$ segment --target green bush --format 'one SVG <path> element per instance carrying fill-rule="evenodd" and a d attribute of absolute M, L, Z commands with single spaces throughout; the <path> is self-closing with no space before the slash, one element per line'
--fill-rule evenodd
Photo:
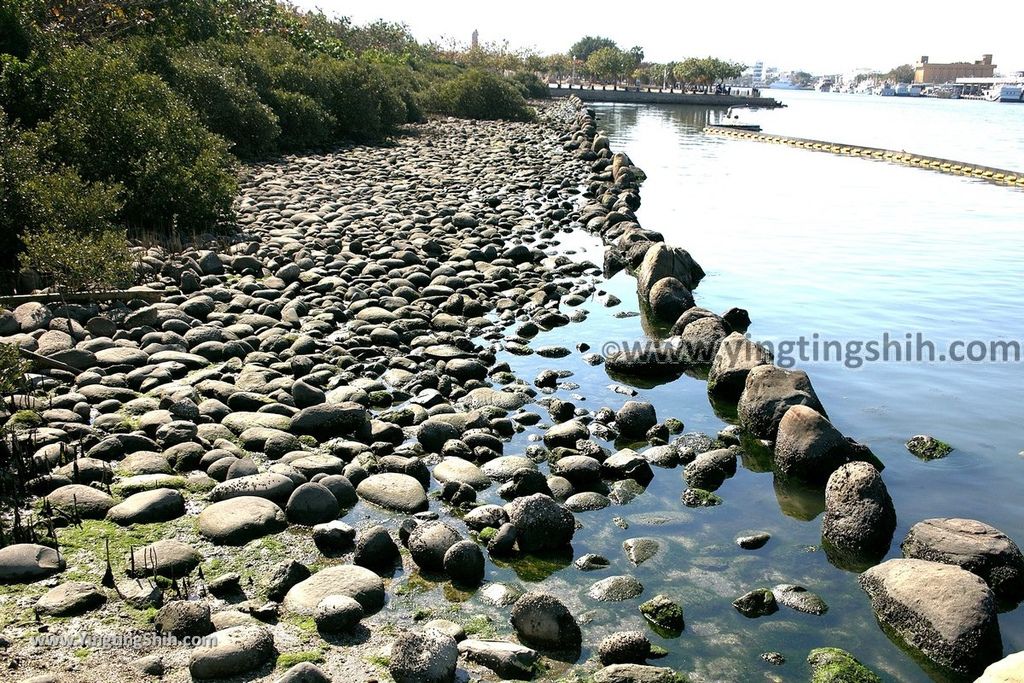
<path fill-rule="evenodd" d="M 279 145 L 282 151 L 294 151 L 326 146 L 331 142 L 336 124 L 335 119 L 313 99 L 303 94 L 284 90 L 273 90 L 270 94 L 270 105 L 279 120 L 281 132 L 279 139 Z"/>
<path fill-rule="evenodd" d="M 533 116 L 520 92 L 506 79 L 487 71 L 471 69 L 453 79 L 441 83 L 430 98 L 431 107 L 438 112 L 465 118 L 492 120 L 498 119 L 517 120 L 529 120 Z"/>
<path fill-rule="evenodd" d="M 25 375 L 30 371 L 31 367 L 30 363 L 21 357 L 19 347 L 15 344 L 0 343 L 0 395 L 7 396 L 24 390 L 26 383 Z"/>
<path fill-rule="evenodd" d="M 39 125 L 39 136 L 52 139 L 55 157 L 76 166 L 87 180 L 121 182 L 126 191 L 122 217 L 131 223 L 148 227 L 201 229 L 228 215 L 237 189 L 233 160 L 226 141 L 205 129 L 198 115 L 157 76 L 138 71 L 132 59 L 112 48 L 84 46 L 62 51 L 34 72 L 42 90 L 42 100 L 53 111 L 49 119 Z"/>
<path fill-rule="evenodd" d="M 25 231 L 47 229 L 68 232 L 78 232 L 111 227 L 122 205 L 120 200 L 121 190 L 119 185 L 84 181 L 74 169 L 48 162 L 44 157 L 45 150 L 38 136 L 26 133 L 8 123 L 0 109 L 0 265 L 8 269 L 15 266 L 15 257 L 22 247 L 21 236 Z"/>
<path fill-rule="evenodd" d="M 547 84 L 540 79 L 535 73 L 526 71 L 519 71 L 512 76 L 513 82 L 517 84 L 521 93 L 525 98 L 538 99 L 551 98 L 550 89 Z"/>
<path fill-rule="evenodd" d="M 281 131 L 274 111 L 261 101 L 256 91 L 242 80 L 240 75 L 229 67 L 207 60 L 180 49 L 172 59 L 171 87 L 197 111 L 207 128 L 233 142 L 232 151 L 242 158 L 256 158 L 273 150 Z"/>
<path fill-rule="evenodd" d="M 84 231 L 72 231 L 44 228 L 28 232 L 22 238 L 26 248 L 20 258 L 22 266 L 36 271 L 59 291 L 64 293 L 117 288 L 131 284 L 133 278 L 132 257 L 124 229 L 108 228 Z"/>

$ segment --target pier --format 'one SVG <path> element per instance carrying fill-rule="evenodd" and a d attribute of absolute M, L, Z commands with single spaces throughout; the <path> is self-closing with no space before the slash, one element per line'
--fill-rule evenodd
<path fill-rule="evenodd" d="M 639 104 L 670 104 L 708 106 L 718 108 L 726 108 L 739 106 L 773 108 L 784 106 L 773 98 L 761 96 L 756 89 L 744 88 L 732 88 L 737 94 L 696 93 L 667 89 L 636 87 L 609 89 L 599 85 L 587 86 L 572 86 L 557 84 L 550 87 L 551 97 L 566 97 L 573 95 L 586 102 L 632 103 Z"/>
<path fill-rule="evenodd" d="M 968 176 L 998 184 L 1024 188 L 1024 173 L 1015 171 L 893 150 L 763 133 L 747 131 L 718 126 L 708 126 L 703 130 L 708 134 L 778 144 L 783 144 L 804 149 L 882 161 L 912 166 L 954 175 Z"/>

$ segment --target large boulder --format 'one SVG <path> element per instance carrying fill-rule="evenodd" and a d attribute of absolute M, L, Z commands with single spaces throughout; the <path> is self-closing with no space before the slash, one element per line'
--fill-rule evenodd
<path fill-rule="evenodd" d="M 643 401 L 631 401 L 626 402 L 615 414 L 615 423 L 623 437 L 639 439 L 645 437 L 647 431 L 657 423 L 657 415 L 653 404 Z"/>
<path fill-rule="evenodd" d="M 286 508 L 286 515 L 291 523 L 311 526 L 333 520 L 338 516 L 340 509 L 337 499 L 328 487 L 315 482 L 307 482 L 297 487 L 290 496 Z"/>
<path fill-rule="evenodd" d="M 428 502 L 425 490 L 417 479 L 407 474 L 397 473 L 382 473 L 372 475 L 361 481 L 356 488 L 358 495 L 365 500 L 388 509 L 411 514 L 427 509 Z"/>
<path fill-rule="evenodd" d="M 956 566 L 916 559 L 894 559 L 866 570 L 860 577 L 861 586 L 869 594 L 876 617 L 907 644 L 940 666 L 962 676 L 976 675 L 1002 655 L 995 596 L 980 577 Z"/>
<path fill-rule="evenodd" d="M 722 339 L 715 355 L 708 375 L 707 388 L 709 395 L 718 400 L 736 403 L 742 393 L 750 370 L 759 366 L 773 364 L 773 355 L 761 345 L 749 339 L 745 335 L 735 332 Z"/>
<path fill-rule="evenodd" d="M 293 433 L 303 435 L 309 435 L 319 438 L 329 438 L 354 433 L 369 421 L 368 414 L 365 407 L 355 402 L 325 403 L 312 406 L 303 409 L 291 419 L 289 430 Z"/>
<path fill-rule="evenodd" d="M 1024 595 L 1024 556 L 1013 540 L 996 528 L 975 520 L 955 518 L 936 518 L 922 521 L 912 527 L 901 546 L 905 557 L 956 565 L 981 577 L 990 587 L 998 599 L 1012 603 L 1019 602 Z"/>
<path fill-rule="evenodd" d="M 817 397 L 806 373 L 799 370 L 788 370 L 772 365 L 761 365 L 753 368 L 748 372 L 743 392 L 738 400 L 737 411 L 741 426 L 758 438 L 775 440 L 781 419 L 792 405 L 805 405 L 826 416 L 825 411 Z"/>
<path fill-rule="evenodd" d="M 344 595 L 357 601 L 367 615 L 375 614 L 384 606 L 385 592 L 382 579 L 374 572 L 366 568 L 354 565 L 333 565 L 320 571 L 289 589 L 283 601 L 283 606 L 287 611 L 300 616 L 314 616 L 317 607 L 324 598 L 334 595 Z"/>
<path fill-rule="evenodd" d="M 530 680 L 534 678 L 540 656 L 537 651 L 516 643 L 502 641 L 467 639 L 458 643 L 459 653 L 469 661 L 487 667 L 503 679 L 522 680 Z"/>
<path fill-rule="evenodd" d="M 10 545 L 0 549 L 0 583 L 19 583 L 35 581 L 64 570 L 66 561 L 53 549 L 42 545 L 23 543 Z"/>
<path fill-rule="evenodd" d="M 823 484 L 836 469 L 850 461 L 863 461 L 871 463 L 879 471 L 885 467 L 871 452 L 868 448 L 843 435 L 821 414 L 808 406 L 800 404 L 790 407 L 783 416 L 778 429 L 774 454 L 776 469 L 782 475 L 813 484 Z"/>
<path fill-rule="evenodd" d="M 647 251 L 636 273 L 637 281 L 637 290 L 643 300 L 649 300 L 651 290 L 657 282 L 664 278 L 672 277 L 679 281 L 682 286 L 691 291 L 695 289 L 705 274 L 703 270 L 686 250 L 675 247 L 671 247 L 659 241 Z"/>
<path fill-rule="evenodd" d="M 214 503 L 205 508 L 199 515 L 199 530 L 202 535 L 216 544 L 231 545 L 243 545 L 254 539 L 282 531 L 287 527 L 287 519 L 283 510 L 274 502 L 258 497 L 244 496 Z"/>
<path fill-rule="evenodd" d="M 463 540 L 458 531 L 443 522 L 435 520 L 419 524 L 412 530 L 408 538 L 407 546 L 414 561 L 419 567 L 427 571 L 440 572 L 444 570 L 445 555 L 451 547 Z"/>
<path fill-rule="evenodd" d="M 209 494 L 212 501 L 222 501 L 240 497 L 255 497 L 264 498 L 281 506 L 286 504 L 295 487 L 295 482 L 285 475 L 273 472 L 263 472 L 230 479 L 216 485 Z"/>
<path fill-rule="evenodd" d="M 853 462 L 842 466 L 829 477 L 825 493 L 825 512 L 822 525 L 822 537 L 831 559 L 842 567 L 857 568 L 861 563 L 870 564 L 879 559 L 888 551 L 897 524 L 895 509 L 886 487 L 879 473 L 872 465 L 862 462 Z"/>
<path fill-rule="evenodd" d="M 69 484 L 55 490 L 45 497 L 51 507 L 69 516 L 76 515 L 83 519 L 101 519 L 106 515 L 107 511 L 115 505 L 114 499 L 108 494 L 90 486 L 79 484 Z"/>
<path fill-rule="evenodd" d="M 159 488 L 153 490 L 140 492 L 129 497 L 122 502 L 110 508 L 105 515 L 107 519 L 121 525 L 163 522 L 178 518 L 185 514 L 185 502 L 181 493 L 173 489 L 165 488 Z"/>
<path fill-rule="evenodd" d="M 684 286 L 679 280 L 673 277 L 666 277 L 657 281 L 651 288 L 648 296 L 647 303 L 654 320 L 663 323 L 669 323 L 676 320 L 687 310 L 695 305 L 694 299 L 691 291 Z"/>
<path fill-rule="evenodd" d="M 672 379 L 679 376 L 689 365 L 689 358 L 682 354 L 673 340 L 664 341 L 652 340 L 648 342 L 637 342 L 618 346 L 615 351 L 609 351 L 605 359 L 606 369 L 610 374 L 641 378 L 660 379 Z"/>
<path fill-rule="evenodd" d="M 566 606 L 555 597 L 547 594 L 531 592 L 525 594 L 516 601 L 511 610 L 511 623 L 520 641 L 527 646 L 541 650 L 579 652 L 582 642 L 581 631 L 575 618 Z"/>
<path fill-rule="evenodd" d="M 528 553 L 549 550 L 562 550 L 569 546 L 575 531 L 575 519 L 570 511 L 549 496 L 541 493 L 518 498 L 507 506 L 510 523 L 516 530 L 517 545 L 522 552 Z"/>
<path fill-rule="evenodd" d="M 210 645 L 205 645 L 195 648 L 192 652 L 189 664 L 189 672 L 194 679 L 219 679 L 242 675 L 259 668 L 271 661 L 275 655 L 274 638 L 268 629 L 261 625 L 249 625 L 235 626 L 210 634 Z"/>
<path fill-rule="evenodd" d="M 53 588 L 41 597 L 34 606 L 34 610 L 40 614 L 64 617 L 76 615 L 97 608 L 106 601 L 106 596 L 95 586 L 87 582 L 71 581 L 59 585 Z"/>
<path fill-rule="evenodd" d="M 401 634 L 395 639 L 391 649 L 391 658 L 388 665 L 388 671 L 395 683 L 453 683 L 460 651 L 455 640 L 452 636 L 435 629 L 429 628 L 421 631 L 408 631 Z"/>

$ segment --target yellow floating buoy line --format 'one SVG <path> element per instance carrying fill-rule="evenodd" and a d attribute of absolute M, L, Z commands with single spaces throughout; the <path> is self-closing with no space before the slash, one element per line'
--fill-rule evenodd
<path fill-rule="evenodd" d="M 782 144 L 815 151 L 820 151 L 843 155 L 884 160 L 894 163 L 919 167 L 953 175 L 969 176 L 998 184 L 1024 188 L 1024 173 L 964 163 L 951 160 L 911 154 L 901 151 L 842 144 L 816 140 L 777 135 L 720 126 L 708 126 L 703 130 L 709 134 L 776 144 Z"/>

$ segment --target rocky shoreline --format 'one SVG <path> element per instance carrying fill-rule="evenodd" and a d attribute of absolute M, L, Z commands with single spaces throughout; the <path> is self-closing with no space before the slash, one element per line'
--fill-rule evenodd
<path fill-rule="evenodd" d="M 723 502 L 715 491 L 734 473 L 746 447 L 770 449 L 777 473 L 824 489 L 823 545 L 835 566 L 858 572 L 881 621 L 938 666 L 959 674 L 976 673 L 999 656 L 997 609 L 1021 596 L 1024 556 L 1000 531 L 969 520 L 926 520 L 902 543 L 906 558 L 884 562 L 897 522 L 876 456 L 833 428 L 805 373 L 775 367 L 769 354 L 743 334 L 750 319 L 740 308 L 718 315 L 696 306 L 694 291 L 705 274 L 692 256 L 635 220 L 643 174 L 599 132 L 593 115 L 572 98 L 544 108 L 539 123 L 429 122 L 385 147 L 354 147 L 317 157 L 291 157 L 249 170 L 238 203 L 240 235 L 228 245 L 179 253 L 150 248 L 140 262 L 147 288 L 164 293 L 158 305 L 137 301 L 106 308 L 28 304 L 0 315 L 0 338 L 77 369 L 34 374 L 35 393 L 11 397 L 5 408 L 12 433 L 2 455 L 19 474 L 3 493 L 19 495 L 20 509 L 4 516 L 0 553 L 0 640 L 11 680 L 85 681 L 162 675 L 164 679 L 433 681 L 589 677 L 596 681 L 680 681 L 642 630 L 623 630 L 598 638 L 588 635 L 579 597 L 559 583 L 540 581 L 532 592 L 486 578 L 493 565 L 528 573 L 573 563 L 580 572 L 609 568 L 613 561 L 572 543 L 588 512 L 632 500 L 663 468 L 682 466 L 688 487 L 679 506 L 701 507 Z M 586 319 L 578 305 L 595 294 L 594 280 L 625 268 L 635 272 L 642 309 L 670 333 L 664 344 L 587 358 L 615 376 L 673 378 L 685 372 L 707 373 L 711 401 L 734 406 L 738 424 L 712 437 L 691 433 L 641 400 L 591 410 L 551 395 L 569 379 L 556 360 L 572 352 L 566 347 L 530 347 L 535 335 Z M 681 633 L 685 606 L 673 595 L 648 595 L 635 576 L 600 575 L 585 592 L 589 599 L 639 613 L 658 633 Z M 183 638 L 216 635 L 216 645 L 107 650 L 33 644 L 36 635 L 157 633 Z M 786 606 L 812 615 L 826 612 L 825 601 L 800 586 L 750 587 L 732 606 L 752 619 Z M 603 267 L 558 252 L 560 238 L 584 228 L 606 242 Z M 810 653 L 813 669 L 839 668 L 872 677 L 850 654 L 825 649 Z M 532 379 L 517 377 L 503 357 L 536 353 L 555 366 Z M 658 553 L 658 538 L 636 537 L 622 543 L 627 560 L 636 567 Z M 736 541 L 753 551 L 770 540 L 758 533 Z M 519 433 L 533 440 L 521 453 L 506 446 Z M 445 606 L 423 596 L 442 584 Z"/>

